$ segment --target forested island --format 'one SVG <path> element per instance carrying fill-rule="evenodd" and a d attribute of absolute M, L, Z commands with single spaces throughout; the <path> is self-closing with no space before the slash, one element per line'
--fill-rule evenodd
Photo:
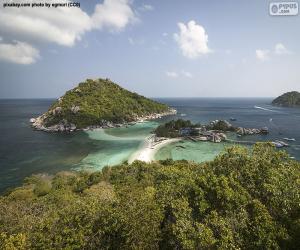
<path fill-rule="evenodd" d="M 104 128 L 118 126 L 142 120 L 159 118 L 163 116 L 176 113 L 176 110 L 170 108 L 166 105 L 149 99 L 125 89 L 108 79 L 88 79 L 80 84 L 76 87 L 68 91 L 51 106 L 48 111 L 39 117 L 31 119 L 32 126 L 37 129 L 49 132 L 71 132 L 79 129 Z"/>
<path fill-rule="evenodd" d="M 174 138 L 187 137 L 195 141 L 205 141 L 220 142 L 226 140 L 227 136 L 226 135 L 227 132 L 234 132 L 240 136 L 247 135 L 268 134 L 268 128 L 250 128 L 238 127 L 233 125 L 226 120 L 216 120 L 212 121 L 207 124 L 193 123 L 189 120 L 178 119 L 176 120 L 172 120 L 166 123 L 159 126 L 154 130 L 154 134 L 158 137 L 170 138 Z"/>
<path fill-rule="evenodd" d="M 287 92 L 273 100 L 272 103 L 274 105 L 286 107 L 300 107 L 300 93 L 296 91 L 291 91 L 293 92 Z"/>
<path fill-rule="evenodd" d="M 167 160 L 148 164 L 138 161 L 130 165 L 125 163 L 115 167 L 106 167 L 99 172 L 61 172 L 55 175 L 35 175 L 26 179 L 23 186 L 10 191 L 0 197 L 0 249 L 300 249 L 300 163 L 292 159 L 283 151 L 279 151 L 269 144 L 257 144 L 251 150 L 237 146 L 231 147 L 210 162 L 198 164 L 192 162 Z"/>

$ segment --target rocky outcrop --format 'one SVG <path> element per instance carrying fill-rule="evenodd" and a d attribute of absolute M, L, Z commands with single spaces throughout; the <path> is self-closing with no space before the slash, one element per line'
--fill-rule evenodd
<path fill-rule="evenodd" d="M 30 121 L 32 127 L 37 130 L 48 132 L 73 132 L 77 130 L 81 130 L 85 131 L 98 129 L 102 129 L 118 127 L 128 126 L 136 124 L 138 122 L 142 122 L 148 120 L 159 119 L 164 116 L 173 115 L 178 112 L 174 109 L 170 109 L 169 111 L 161 113 L 155 113 L 140 117 L 136 117 L 133 122 L 114 123 L 106 120 L 102 120 L 97 124 L 85 127 L 86 128 L 77 128 L 75 124 L 69 122 L 65 119 L 63 119 L 58 123 L 54 125 L 50 126 L 46 126 L 45 122 L 47 118 L 48 112 L 36 118 L 31 118 Z M 59 114 L 60 110 L 58 107 L 50 111 L 51 115 L 55 114 Z M 72 106 L 71 112 L 77 112 L 81 109 L 77 106 Z"/>
<path fill-rule="evenodd" d="M 234 129 L 234 127 L 226 120 L 213 120 L 215 121 L 211 121 L 206 127 L 206 129 L 211 130 L 228 131 L 233 131 Z"/>
<path fill-rule="evenodd" d="M 266 134 L 268 133 L 268 129 L 266 128 L 259 129 L 255 128 L 247 128 L 239 127 L 236 129 L 236 133 L 239 135 L 251 135 L 262 134 Z"/>

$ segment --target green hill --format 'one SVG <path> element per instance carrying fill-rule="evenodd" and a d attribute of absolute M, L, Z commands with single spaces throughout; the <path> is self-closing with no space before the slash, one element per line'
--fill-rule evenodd
<path fill-rule="evenodd" d="M 272 101 L 272 104 L 275 105 L 286 107 L 296 107 L 296 106 L 300 107 L 300 93 L 296 91 L 291 91 L 293 92 L 288 92 L 278 97 Z"/>
<path fill-rule="evenodd" d="M 156 114 L 166 115 L 172 113 L 172 111 L 167 105 L 159 103 L 127 90 L 114 83 L 108 79 L 99 79 L 95 80 L 87 79 L 86 81 L 81 83 L 73 89 L 66 92 L 64 96 L 58 99 L 50 108 L 47 112 L 38 118 L 32 120 L 33 126 L 38 129 L 54 131 L 60 131 L 80 129 L 90 126 L 102 126 L 135 121 L 141 118 L 150 118 L 155 117 Z"/>
<path fill-rule="evenodd" d="M 300 163 L 290 159 L 288 155 L 267 144 L 256 144 L 252 150 L 235 146 L 228 149 L 211 162 L 197 164 L 192 162 L 167 160 L 148 164 L 141 162 L 135 162 L 131 165 L 124 164 L 114 167 L 106 167 L 100 172 L 61 172 L 54 176 L 44 175 L 37 175 L 27 178 L 23 186 L 11 191 L 0 198 L 0 249 L 300 249 Z"/>

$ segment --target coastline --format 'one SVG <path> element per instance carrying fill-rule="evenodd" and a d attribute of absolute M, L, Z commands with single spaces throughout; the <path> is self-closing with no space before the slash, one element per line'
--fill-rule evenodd
<path fill-rule="evenodd" d="M 145 139 L 145 140 L 139 149 L 129 157 L 128 162 L 130 164 L 136 160 L 147 162 L 150 162 L 154 160 L 154 157 L 157 151 L 163 147 L 169 144 L 183 140 L 180 138 L 160 138 L 160 141 L 156 142 L 155 143 L 153 139 L 154 137 L 153 135 L 149 137 Z"/>
<path fill-rule="evenodd" d="M 141 123 L 148 120 L 152 120 L 159 119 L 165 116 L 173 115 L 177 114 L 177 110 L 172 108 L 169 108 L 169 110 L 161 113 L 153 113 L 148 115 L 137 117 L 131 121 L 129 121 L 121 123 L 114 123 L 110 121 L 103 120 L 97 125 L 91 125 L 87 127 L 83 128 L 77 128 L 76 125 L 65 120 L 62 120 L 62 122 L 58 124 L 53 125 L 49 127 L 48 128 L 45 124 L 45 120 L 47 117 L 47 112 L 36 118 L 32 118 L 30 119 L 31 127 L 36 130 L 40 131 L 49 132 L 63 132 L 86 131 L 91 131 L 97 129 L 102 129 L 120 127 L 125 127 L 133 125 L 137 123 Z"/>

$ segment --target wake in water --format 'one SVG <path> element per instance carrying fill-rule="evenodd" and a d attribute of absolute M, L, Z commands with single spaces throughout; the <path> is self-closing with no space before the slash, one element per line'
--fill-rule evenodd
<path fill-rule="evenodd" d="M 271 112 L 282 113 L 281 111 L 274 110 L 262 107 L 258 106 L 254 106 L 255 109 L 258 109 Z"/>

